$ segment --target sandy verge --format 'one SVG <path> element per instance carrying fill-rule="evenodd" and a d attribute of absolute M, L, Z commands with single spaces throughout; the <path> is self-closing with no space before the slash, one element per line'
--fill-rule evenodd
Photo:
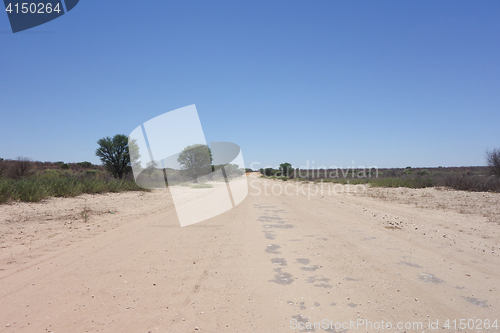
<path fill-rule="evenodd" d="M 133 192 L 111 193 L 95 195 L 86 194 L 73 198 L 50 198 L 37 203 L 13 202 L 6 204 L 0 205 L 0 276 L 4 276 L 21 267 L 37 262 L 37 259 L 47 253 L 52 252 L 76 242 L 94 237 L 99 234 L 109 231 L 155 212 L 172 209 L 173 205 L 168 194 L 161 190 L 156 190 L 149 192 Z"/>

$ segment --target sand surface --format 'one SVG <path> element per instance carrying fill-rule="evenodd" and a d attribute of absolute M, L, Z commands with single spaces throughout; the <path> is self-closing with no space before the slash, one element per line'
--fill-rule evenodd
<path fill-rule="evenodd" d="M 385 189 L 371 188 L 355 191 L 345 186 L 319 185 L 266 180 L 249 175 L 250 192 L 247 198 L 235 208 L 209 220 L 181 228 L 168 190 L 99 195 L 85 195 L 75 198 L 53 198 L 40 203 L 13 203 L 0 206 L 0 332 L 356 332 L 498 332 L 500 329 L 476 329 L 486 321 L 500 320 L 500 194 L 474 193 L 436 189 Z M 366 327 L 368 320 L 372 325 L 422 322 L 423 328 L 391 330 Z M 473 320 L 473 329 L 460 327 L 460 319 Z M 439 323 L 440 329 L 428 330 L 429 321 Z M 448 318 L 450 327 L 442 329 Z M 185 188 L 186 192 L 204 190 Z"/>

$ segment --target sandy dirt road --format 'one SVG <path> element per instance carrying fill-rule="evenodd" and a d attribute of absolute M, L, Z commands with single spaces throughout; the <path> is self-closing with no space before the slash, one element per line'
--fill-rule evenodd
<path fill-rule="evenodd" d="M 374 198 L 362 193 L 357 195 L 328 193 L 324 187 L 288 183 L 287 196 L 281 182 L 250 177 L 250 195 L 236 208 L 204 222 L 180 229 L 174 208 L 168 201 L 168 193 L 140 195 L 136 193 L 127 206 L 141 214 L 108 214 L 116 220 L 104 222 L 104 217 L 90 217 L 102 225 L 113 224 L 113 228 L 80 237 L 73 242 L 63 243 L 71 233 L 65 229 L 58 234 L 60 244 L 49 251 L 46 247 L 32 243 L 34 255 L 5 241 L 1 249 L 0 276 L 0 332 L 314 332 L 477 332 L 499 332 L 499 329 L 484 330 L 484 320 L 500 320 L 500 248 L 499 225 L 478 214 L 464 214 L 451 210 L 428 209 Z M 439 323 L 440 329 L 428 330 L 429 321 Z M 391 329 L 381 329 L 382 321 L 393 325 Z M 473 318 L 473 327 L 460 329 L 461 319 L 470 327 Z M 413 327 L 395 329 L 396 323 Z M 442 329 L 448 318 L 450 327 Z"/>

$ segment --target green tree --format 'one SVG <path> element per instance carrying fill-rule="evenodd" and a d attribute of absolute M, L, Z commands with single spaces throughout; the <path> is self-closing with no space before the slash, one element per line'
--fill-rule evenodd
<path fill-rule="evenodd" d="M 151 161 L 147 163 L 145 172 L 148 174 L 149 178 L 151 178 L 153 174 L 155 174 L 159 167 L 159 163 L 156 161 Z"/>
<path fill-rule="evenodd" d="M 78 162 L 77 165 L 81 166 L 81 167 L 89 169 L 90 168 L 93 166 L 91 162 L 85 161 L 83 162 Z"/>
<path fill-rule="evenodd" d="M 430 171 L 426 169 L 423 169 L 418 171 L 418 175 L 423 176 L 425 176 L 430 175 Z"/>
<path fill-rule="evenodd" d="M 289 163 L 283 163 L 281 164 L 280 165 L 280 169 L 283 177 L 284 176 L 289 177 L 291 175 L 293 168 L 292 170 L 292 165 Z"/>
<path fill-rule="evenodd" d="M 128 146 L 130 158 L 131 167 L 137 172 L 139 173 L 143 169 L 141 163 L 140 159 L 141 155 L 139 151 L 139 147 L 137 144 L 135 139 L 133 139 L 128 141 Z"/>
<path fill-rule="evenodd" d="M 245 172 L 239 168 L 239 165 L 235 164 L 226 164 L 228 165 L 224 165 L 224 169 L 228 177 L 231 176 L 239 176 L 243 174 Z"/>
<path fill-rule="evenodd" d="M 213 171 L 212 162 L 212 155 L 208 145 L 196 144 L 188 146 L 179 154 L 178 161 L 182 166 L 186 173 L 193 178 L 196 183 L 199 176 L 207 175 Z"/>
<path fill-rule="evenodd" d="M 262 168 L 260 169 L 262 174 L 263 174 L 264 177 L 271 177 L 273 175 L 274 169 L 269 167 L 267 168 Z"/>
<path fill-rule="evenodd" d="M 114 138 L 107 137 L 97 140 L 99 147 L 94 154 L 99 157 L 105 168 L 108 171 L 116 178 L 122 179 L 123 175 L 131 171 L 130 160 L 130 156 L 128 148 L 128 137 L 124 135 L 118 134 L 113 137 Z"/>

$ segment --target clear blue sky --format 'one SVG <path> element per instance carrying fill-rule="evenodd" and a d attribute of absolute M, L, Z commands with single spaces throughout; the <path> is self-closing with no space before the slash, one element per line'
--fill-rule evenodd
<path fill-rule="evenodd" d="M 375 166 L 383 167 L 484 165 L 485 150 L 500 147 L 500 1 L 274 1 L 161 1 L 81 0 L 78 6 L 60 18 L 25 32 L 12 34 L 6 13 L 0 13 L 0 157 L 11 158 L 26 156 L 35 160 L 75 162 L 84 161 L 99 162 L 94 154 L 99 138 L 120 133 L 127 135 L 140 124 L 165 112 L 196 103 L 207 141 L 230 141 L 241 146 L 246 163 L 259 162 L 263 166 L 289 162 L 298 167 L 312 160 L 316 166 Z"/>

